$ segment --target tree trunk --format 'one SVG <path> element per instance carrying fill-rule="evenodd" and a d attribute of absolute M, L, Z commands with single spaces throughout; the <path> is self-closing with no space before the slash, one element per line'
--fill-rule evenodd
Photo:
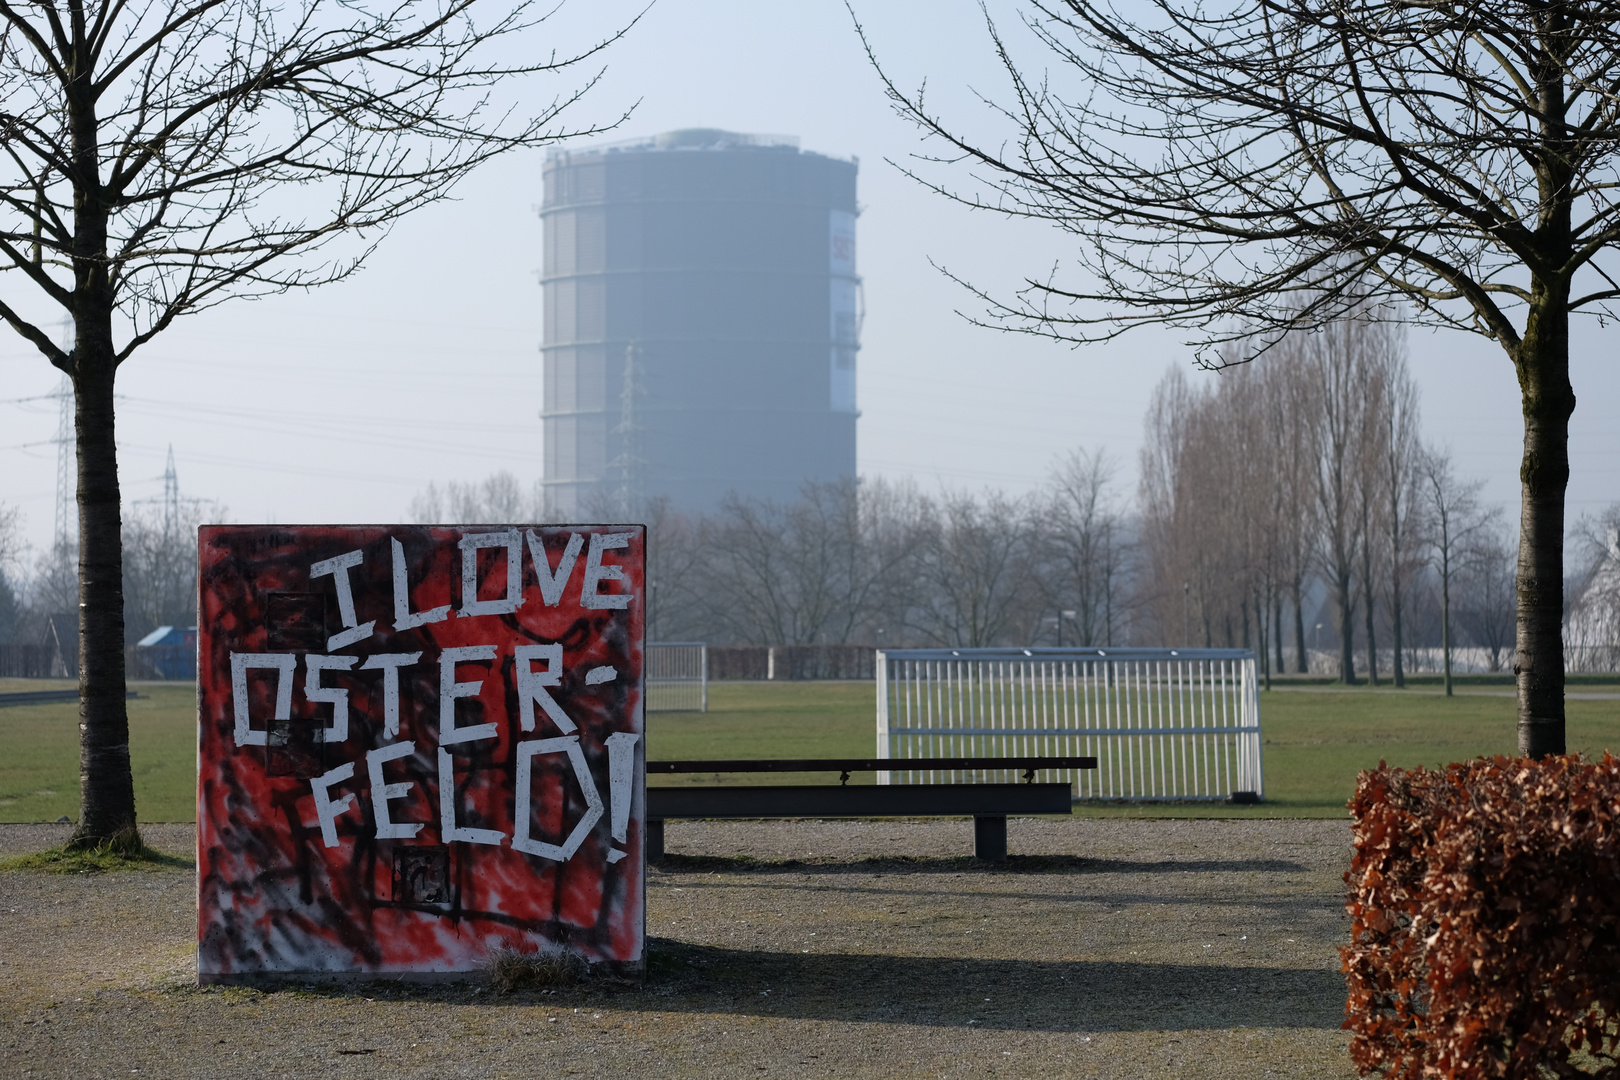
<path fill-rule="evenodd" d="M 1556 293 L 1533 284 L 1531 311 L 1515 360 L 1520 383 L 1525 428 L 1521 469 L 1521 529 L 1516 575 L 1517 600 L 1515 673 L 1517 685 L 1519 753 L 1534 758 L 1566 753 L 1562 626 L 1563 606 L 1563 553 L 1565 502 L 1569 474 L 1568 425 L 1576 400 L 1569 380 L 1567 287 Z"/>
<path fill-rule="evenodd" d="M 1272 596 L 1272 617 L 1273 667 L 1276 673 L 1280 675 L 1286 673 L 1283 645 L 1283 637 L 1282 600 L 1280 591 L 1274 590 Z"/>
<path fill-rule="evenodd" d="M 1368 678 L 1371 685 L 1379 685 L 1375 628 L 1374 590 L 1372 575 L 1371 553 L 1373 534 L 1368 525 L 1367 507 L 1363 503 L 1363 542 L 1362 546 L 1364 614 Z"/>
<path fill-rule="evenodd" d="M 1449 544 L 1442 550 L 1442 571 L 1441 571 L 1443 682 L 1445 696 L 1449 697 L 1453 695 L 1451 651 L 1451 633 L 1449 593 L 1450 567 L 1450 553 Z"/>
<path fill-rule="evenodd" d="M 114 380 L 109 319 L 105 328 L 80 329 L 76 346 L 75 409 L 80 530 L 79 580 L 80 819 L 71 844 L 82 848 L 116 840 L 122 845 L 131 841 L 136 818 L 129 750 L 125 668 L 120 491 L 116 461 L 114 417 Z"/>
<path fill-rule="evenodd" d="M 1392 660 L 1393 683 L 1396 688 L 1404 688 L 1403 634 L 1401 581 L 1403 568 L 1403 554 L 1401 500 L 1403 488 L 1403 470 L 1400 466 L 1400 448 L 1406 444 L 1400 440 L 1394 413 L 1392 411 L 1388 444 L 1390 457 L 1389 486 L 1389 505 L 1391 592 L 1390 605 L 1393 653 Z M 1401 410 L 1402 424 L 1408 414 L 1403 406 Z"/>
<path fill-rule="evenodd" d="M 1296 576 L 1292 583 L 1292 599 L 1294 615 L 1294 632 L 1296 656 L 1296 673 L 1301 674 L 1309 674 L 1309 665 L 1304 626 L 1303 611 L 1303 585 L 1302 578 Z"/>
<path fill-rule="evenodd" d="M 1353 642 L 1354 628 L 1354 604 L 1351 582 L 1348 574 L 1339 574 L 1337 582 L 1337 591 L 1340 645 L 1340 679 L 1346 685 L 1353 685 L 1356 681 L 1354 666 Z"/>
<path fill-rule="evenodd" d="M 1269 691 L 1271 687 L 1271 672 L 1268 633 L 1275 633 L 1275 626 L 1268 626 L 1266 606 L 1262 589 L 1257 586 L 1254 605 L 1257 631 L 1258 660 L 1264 680 L 1264 688 Z"/>
<path fill-rule="evenodd" d="M 1104 593 L 1104 645 L 1111 648 L 1114 643 L 1112 630 L 1113 624 L 1113 573 L 1111 566 L 1105 578 Z"/>
<path fill-rule="evenodd" d="M 99 173 L 99 127 L 90 83 L 78 80 L 68 88 L 67 114 L 72 135 L 74 187 L 73 286 L 74 345 L 67 364 L 74 385 L 77 462 L 77 499 L 80 527 L 79 583 L 80 819 L 69 846 L 87 848 L 110 842 L 123 849 L 139 848 L 130 758 L 126 696 L 120 491 L 116 455 L 114 386 L 116 366 L 111 323 L 116 302 L 108 262 L 108 212 Z M 82 36 L 76 42 L 76 52 L 84 53 Z M 79 61 L 89 68 L 89 58 L 80 54 Z"/>
<path fill-rule="evenodd" d="M 1396 688 L 1404 688 L 1404 666 L 1402 656 L 1403 642 L 1402 607 L 1400 577 L 1400 551 L 1398 542 L 1394 549 L 1391 598 L 1392 637 L 1393 651 L 1393 683 Z"/>

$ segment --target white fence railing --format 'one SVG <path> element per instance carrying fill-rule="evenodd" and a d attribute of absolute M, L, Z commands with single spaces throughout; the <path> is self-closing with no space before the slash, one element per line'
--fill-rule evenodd
<path fill-rule="evenodd" d="M 707 645 L 700 642 L 675 642 L 670 643 L 647 643 L 646 648 L 646 708 L 648 712 L 694 711 L 707 712 Z"/>
<path fill-rule="evenodd" d="M 1119 800 L 1221 800 L 1238 793 L 1264 794 L 1256 662 L 1251 651 L 1219 649 L 1031 649 L 944 649 L 879 651 L 877 659 L 877 756 L 919 759 L 919 769 L 878 774 L 878 782 L 1012 782 L 1019 777 L 1011 770 L 958 773 L 926 769 L 926 759 L 942 757 L 1069 755 L 1098 757 L 1097 770 L 1050 770 L 1041 779 L 1072 781 L 1076 798 Z"/>

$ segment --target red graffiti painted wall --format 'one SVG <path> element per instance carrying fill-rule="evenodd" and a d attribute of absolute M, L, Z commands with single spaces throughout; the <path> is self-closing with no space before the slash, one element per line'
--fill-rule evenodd
<path fill-rule="evenodd" d="M 449 973 L 477 969 L 495 948 L 567 948 L 593 961 L 631 969 L 641 964 L 644 941 L 644 530 L 640 527 L 209 526 L 200 531 L 198 868 L 199 977 L 207 983 L 267 973 Z"/>

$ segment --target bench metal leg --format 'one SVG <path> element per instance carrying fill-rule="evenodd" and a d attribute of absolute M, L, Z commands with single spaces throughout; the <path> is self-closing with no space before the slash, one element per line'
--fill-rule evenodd
<path fill-rule="evenodd" d="M 645 856 L 647 863 L 658 863 L 663 861 L 665 850 L 665 823 L 663 819 L 650 819 L 646 819 Z"/>
<path fill-rule="evenodd" d="M 1007 854 L 1006 823 L 1007 819 L 1005 815 L 985 815 L 974 817 L 975 832 L 974 845 L 974 856 L 982 861 L 995 862 L 1005 861 Z"/>

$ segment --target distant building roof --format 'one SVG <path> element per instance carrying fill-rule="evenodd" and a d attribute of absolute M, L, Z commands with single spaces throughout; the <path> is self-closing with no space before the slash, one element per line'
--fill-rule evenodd
<path fill-rule="evenodd" d="M 654 135 L 624 139 L 574 148 L 572 152 L 603 152 L 657 150 L 683 150 L 761 148 L 781 148 L 797 150 L 799 146 L 798 137 L 789 135 L 736 133 L 714 128 L 686 128 Z M 551 151 L 552 155 L 570 153 L 570 148 L 558 147 Z"/>
<path fill-rule="evenodd" d="M 191 644 L 195 642 L 196 626 L 183 628 L 171 625 L 165 625 L 156 628 L 136 643 L 136 647 L 144 647 Z"/>
<path fill-rule="evenodd" d="M 684 151 L 720 151 L 753 150 L 786 151 L 858 164 L 858 159 L 801 150 L 799 137 L 790 135 L 740 133 L 711 128 L 686 128 L 658 134 L 600 143 L 584 143 L 550 148 L 547 152 L 548 159 L 554 160 L 624 153 Z"/>

